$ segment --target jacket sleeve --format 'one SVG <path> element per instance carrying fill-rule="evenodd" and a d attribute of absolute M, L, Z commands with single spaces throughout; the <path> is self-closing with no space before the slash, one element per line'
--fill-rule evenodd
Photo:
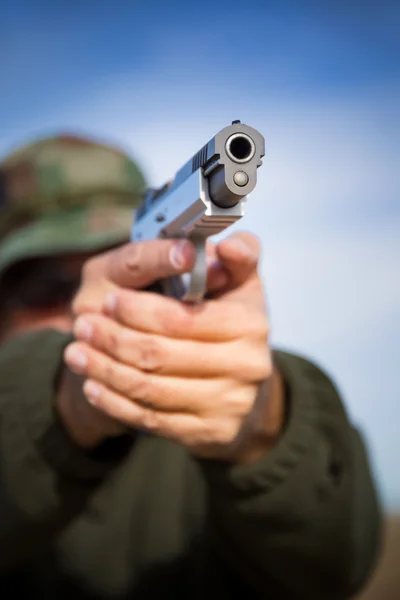
<path fill-rule="evenodd" d="M 54 410 L 54 400 L 62 364 L 62 353 L 70 337 L 51 330 L 42 331 L 17 338 L 0 347 L 0 573 L 10 570 L 44 546 L 83 509 L 89 495 L 127 451 L 131 441 L 124 439 L 112 440 L 108 448 L 103 447 L 90 454 L 81 451 L 69 438 Z"/>
<path fill-rule="evenodd" d="M 225 465 L 204 461 L 202 467 L 208 485 L 210 508 L 210 529 L 214 548 L 230 570 L 239 573 L 247 588 L 247 596 L 265 598 L 267 593 L 279 599 L 336 600 L 350 597 L 361 588 L 373 567 L 379 546 L 381 525 L 378 502 L 364 446 L 358 431 L 350 424 L 338 394 L 330 379 L 317 367 L 304 359 L 276 351 L 275 358 L 287 386 L 288 420 L 286 428 L 278 445 L 257 463 L 246 467 Z"/>

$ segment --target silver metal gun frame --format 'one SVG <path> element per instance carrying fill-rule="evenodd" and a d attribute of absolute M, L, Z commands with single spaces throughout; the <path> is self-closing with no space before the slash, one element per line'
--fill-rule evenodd
<path fill-rule="evenodd" d="M 191 302 L 202 300 L 206 292 L 207 269 L 205 247 L 207 237 L 217 234 L 239 219 L 244 216 L 247 196 L 255 187 L 257 180 L 257 170 L 265 153 L 264 137 L 256 130 L 237 121 L 233 121 L 231 125 L 221 130 L 177 172 L 173 180 L 158 189 L 151 189 L 147 191 L 143 202 L 136 213 L 131 235 L 132 242 L 155 239 L 160 237 L 175 238 L 185 237 L 192 240 L 196 248 L 196 262 L 190 277 L 189 285 L 185 288 L 183 277 L 179 277 L 163 282 L 163 293 Z"/>

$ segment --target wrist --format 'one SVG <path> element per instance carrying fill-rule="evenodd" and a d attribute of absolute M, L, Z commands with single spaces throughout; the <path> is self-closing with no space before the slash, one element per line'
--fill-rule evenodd
<path fill-rule="evenodd" d="M 286 417 L 285 388 L 283 378 L 278 369 L 274 366 L 274 371 L 269 379 L 260 385 L 252 414 L 250 416 L 248 430 L 243 436 L 243 440 L 239 447 L 234 459 L 236 464 L 245 465 L 253 464 L 259 460 L 269 451 L 273 449 L 279 440 L 284 429 Z"/>
<path fill-rule="evenodd" d="M 108 438 L 117 436 L 126 432 L 124 427 L 102 414 L 88 403 L 83 392 L 83 388 L 84 378 L 74 373 L 65 367 L 61 377 L 60 384 L 56 400 L 56 409 L 59 417 L 72 441 L 85 450 L 91 450 L 95 448 Z"/>

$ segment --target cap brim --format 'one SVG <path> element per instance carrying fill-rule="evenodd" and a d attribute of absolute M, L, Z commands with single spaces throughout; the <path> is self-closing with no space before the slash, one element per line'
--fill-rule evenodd
<path fill-rule="evenodd" d="M 133 208 L 111 206 L 91 207 L 71 211 L 59 212 L 42 220 L 37 221 L 19 229 L 8 236 L 0 245 L 0 274 L 13 264 L 29 258 L 101 251 L 109 247 L 127 242 L 130 238 L 130 232 L 133 224 L 134 212 Z"/>

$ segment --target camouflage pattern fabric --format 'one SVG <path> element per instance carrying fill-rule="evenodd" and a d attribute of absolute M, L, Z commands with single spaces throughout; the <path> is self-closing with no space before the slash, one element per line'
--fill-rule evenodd
<path fill-rule="evenodd" d="M 128 239 L 135 207 L 139 204 L 146 186 L 145 179 L 138 165 L 126 154 L 120 150 L 80 136 L 63 135 L 39 140 L 18 150 L 4 159 L 0 164 L 0 274 L 13 263 L 28 257 L 87 251 L 96 251 Z"/>

